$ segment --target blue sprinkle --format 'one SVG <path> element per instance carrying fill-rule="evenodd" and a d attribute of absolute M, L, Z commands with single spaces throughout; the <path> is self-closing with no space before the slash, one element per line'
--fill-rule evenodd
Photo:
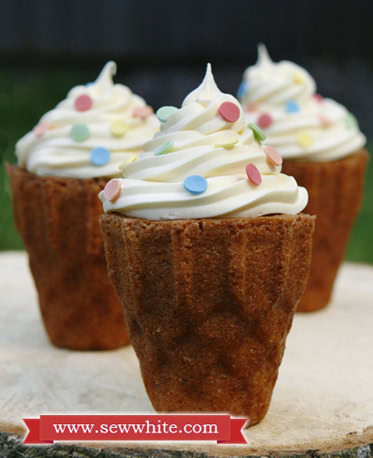
<path fill-rule="evenodd" d="M 237 91 L 237 98 L 240 99 L 244 97 L 247 94 L 248 90 L 248 86 L 247 82 L 243 80 L 240 85 Z"/>
<path fill-rule="evenodd" d="M 200 194 L 206 191 L 208 184 L 207 180 L 202 176 L 198 175 L 194 175 L 187 177 L 184 181 L 184 188 L 188 191 L 193 194 Z"/>
<path fill-rule="evenodd" d="M 110 159 L 111 153 L 110 155 L 110 151 L 107 148 L 100 146 L 92 149 L 90 153 L 90 160 L 93 165 L 98 166 L 102 166 L 106 164 Z"/>
<path fill-rule="evenodd" d="M 289 113 L 295 113 L 300 111 L 299 105 L 294 101 L 292 100 L 290 101 L 288 101 L 286 105 L 286 111 Z"/>
<path fill-rule="evenodd" d="M 93 85 L 93 82 L 89 82 L 84 85 L 87 87 L 89 87 Z"/>

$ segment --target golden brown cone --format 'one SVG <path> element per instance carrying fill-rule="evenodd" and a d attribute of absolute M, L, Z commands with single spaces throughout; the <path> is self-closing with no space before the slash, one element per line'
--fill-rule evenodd
<path fill-rule="evenodd" d="M 53 177 L 40 177 L 16 166 L 6 165 L 11 183 L 15 221 L 28 252 L 31 271 L 38 291 L 40 308 L 46 330 L 50 340 L 55 346 L 79 350 L 103 350 L 114 349 L 129 343 L 121 306 L 117 296 L 108 279 L 102 237 L 98 221 L 103 209 L 97 196 L 105 184 L 107 179 L 80 179 Z"/>
<path fill-rule="evenodd" d="M 339 267 L 343 261 L 349 237 L 355 220 L 360 208 L 363 193 L 364 175 L 369 156 L 366 150 L 362 150 L 341 160 L 330 162 L 316 162 L 284 161 L 282 173 L 293 176 L 299 185 L 305 187 L 309 194 L 309 202 L 304 212 L 316 216 L 316 225 L 313 240 L 313 249 L 310 276 L 305 292 L 298 306 L 297 312 L 310 312 L 326 307 L 331 297 L 333 286 Z"/>
<path fill-rule="evenodd" d="M 117 291 L 124 309 L 131 341 L 138 356 L 145 387 L 155 410 L 169 412 L 227 412 L 248 417 L 250 425 L 259 422 L 267 412 L 296 306 L 308 278 L 314 218 L 306 215 L 232 219 L 153 221 L 129 218 L 116 214 L 106 214 L 100 218 L 105 245 L 109 276 Z"/>

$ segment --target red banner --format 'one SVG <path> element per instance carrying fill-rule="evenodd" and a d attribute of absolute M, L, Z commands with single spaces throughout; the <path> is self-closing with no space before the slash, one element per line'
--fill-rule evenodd
<path fill-rule="evenodd" d="M 39 419 L 25 418 L 24 421 L 29 430 L 24 440 L 24 444 L 50 444 L 56 441 L 214 441 L 227 444 L 245 444 L 246 442 L 241 430 L 246 422 L 246 418 L 232 418 L 228 415 L 165 415 L 41 415 Z"/>

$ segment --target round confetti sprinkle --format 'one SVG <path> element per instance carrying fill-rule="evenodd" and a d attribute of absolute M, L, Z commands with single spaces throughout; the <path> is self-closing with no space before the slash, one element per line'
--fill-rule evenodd
<path fill-rule="evenodd" d="M 357 119 L 351 112 L 349 112 L 346 117 L 346 124 L 348 128 L 357 128 L 359 127 Z"/>
<path fill-rule="evenodd" d="M 106 164 L 110 159 L 110 152 L 107 148 L 100 146 L 92 149 L 90 153 L 90 160 L 93 165 L 98 166 L 102 166 Z"/>
<path fill-rule="evenodd" d="M 266 138 L 266 136 L 260 127 L 259 127 L 254 123 L 250 123 L 248 126 L 253 132 L 254 137 L 257 142 L 260 142 L 265 140 Z"/>
<path fill-rule="evenodd" d="M 302 84 L 304 80 L 303 75 L 299 72 L 294 72 L 293 75 L 293 82 L 297 84 Z"/>
<path fill-rule="evenodd" d="M 288 101 L 286 105 L 286 111 L 289 113 L 295 113 L 300 111 L 299 105 L 294 101 Z"/>
<path fill-rule="evenodd" d="M 327 116 L 323 115 L 319 115 L 319 119 L 322 126 L 323 127 L 328 127 L 332 125 L 333 124 L 331 120 Z"/>
<path fill-rule="evenodd" d="M 235 104 L 231 102 L 223 102 L 219 107 L 218 112 L 222 118 L 226 121 L 231 123 L 235 122 L 239 119 L 240 115 L 240 111 L 239 107 Z"/>
<path fill-rule="evenodd" d="M 272 124 L 273 120 L 271 116 L 267 113 L 263 113 L 265 114 L 260 115 L 257 121 L 257 125 L 261 128 L 267 128 Z"/>
<path fill-rule="evenodd" d="M 237 91 L 237 98 L 241 99 L 242 98 L 247 94 L 248 90 L 248 85 L 246 81 L 242 81 Z"/>
<path fill-rule="evenodd" d="M 146 119 L 147 118 L 153 114 L 153 108 L 149 106 L 141 106 L 134 108 L 133 113 L 132 112 L 133 117 L 137 117 L 142 119 Z"/>
<path fill-rule="evenodd" d="M 254 112 L 258 110 L 256 109 L 258 109 L 256 104 L 254 103 L 252 103 L 248 105 L 246 109 L 247 112 Z"/>
<path fill-rule="evenodd" d="M 85 111 L 89 110 L 92 106 L 93 102 L 91 97 L 90 96 L 86 94 L 82 94 L 75 99 L 74 105 L 77 111 Z"/>
<path fill-rule="evenodd" d="M 307 132 L 303 132 L 298 135 L 298 144 L 303 147 L 306 148 L 310 147 L 313 143 L 313 139 L 312 138 Z"/>
<path fill-rule="evenodd" d="M 50 124 L 48 123 L 40 123 L 34 127 L 33 132 L 36 137 L 42 137 L 50 127 Z"/>
<path fill-rule="evenodd" d="M 134 155 L 127 160 L 121 164 L 119 165 L 119 169 L 123 172 L 126 167 L 131 163 L 137 160 L 137 156 L 135 155 Z"/>
<path fill-rule="evenodd" d="M 270 146 L 266 146 L 264 149 L 264 152 L 267 158 L 267 161 L 271 164 L 277 166 L 278 166 L 282 165 L 283 161 L 282 157 L 276 149 Z"/>
<path fill-rule="evenodd" d="M 166 154 L 171 151 L 171 150 L 173 147 L 173 143 L 172 141 L 168 141 L 168 142 L 162 145 L 158 148 L 155 150 L 154 155 L 157 156 L 161 155 Z"/>
<path fill-rule="evenodd" d="M 316 93 L 314 94 L 313 95 L 314 99 L 318 102 L 320 103 L 323 102 L 323 98 L 320 94 Z"/>
<path fill-rule="evenodd" d="M 179 109 L 173 106 L 163 106 L 157 110 L 156 115 L 161 122 L 166 122 L 169 116 L 170 116 L 177 111 Z"/>
<path fill-rule="evenodd" d="M 228 149 L 231 148 L 238 143 L 238 139 L 234 137 L 230 138 L 232 139 L 228 139 L 222 142 L 222 143 L 217 144 L 213 145 L 218 148 L 224 148 Z"/>
<path fill-rule="evenodd" d="M 246 173 L 251 183 L 252 183 L 257 186 L 261 184 L 262 180 L 261 175 L 259 171 L 255 165 L 251 163 L 250 163 L 245 166 Z"/>
<path fill-rule="evenodd" d="M 71 138 L 75 141 L 80 142 L 82 142 L 89 138 L 90 134 L 89 128 L 86 124 L 78 123 L 73 125 L 70 131 Z"/>
<path fill-rule="evenodd" d="M 111 123 L 110 128 L 111 134 L 116 137 L 122 137 L 129 127 L 127 123 L 124 120 L 118 119 Z"/>
<path fill-rule="evenodd" d="M 117 200 L 120 195 L 121 189 L 121 180 L 119 179 L 111 179 L 105 186 L 103 193 L 106 200 L 113 202 Z"/>
<path fill-rule="evenodd" d="M 202 176 L 198 175 L 194 175 L 187 177 L 184 181 L 184 188 L 191 193 L 196 194 L 200 194 L 206 191 L 208 184 L 207 180 Z"/>

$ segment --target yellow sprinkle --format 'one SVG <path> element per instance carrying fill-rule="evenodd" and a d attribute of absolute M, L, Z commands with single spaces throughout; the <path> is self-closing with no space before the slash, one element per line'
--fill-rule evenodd
<path fill-rule="evenodd" d="M 119 137 L 123 136 L 126 131 L 127 131 L 129 127 L 127 123 L 124 121 L 119 119 L 114 121 L 113 121 L 110 127 L 111 132 L 113 136 L 118 137 Z"/>
<path fill-rule="evenodd" d="M 238 139 L 236 138 L 232 138 L 224 141 L 223 143 L 213 145 L 218 148 L 220 148 L 220 147 L 229 149 L 230 148 L 231 148 L 238 143 Z"/>
<path fill-rule="evenodd" d="M 314 142 L 312 137 L 306 132 L 303 132 L 298 135 L 298 144 L 303 147 L 306 148 L 310 147 L 313 143 Z"/>
<path fill-rule="evenodd" d="M 299 84 L 303 83 L 304 79 L 301 73 L 297 72 L 294 72 L 293 75 L 293 82 L 297 84 Z"/>
<path fill-rule="evenodd" d="M 131 157 L 126 161 L 119 165 L 119 169 L 123 172 L 126 167 L 127 166 L 131 163 L 137 160 L 137 156 L 135 155 L 134 155 Z"/>

